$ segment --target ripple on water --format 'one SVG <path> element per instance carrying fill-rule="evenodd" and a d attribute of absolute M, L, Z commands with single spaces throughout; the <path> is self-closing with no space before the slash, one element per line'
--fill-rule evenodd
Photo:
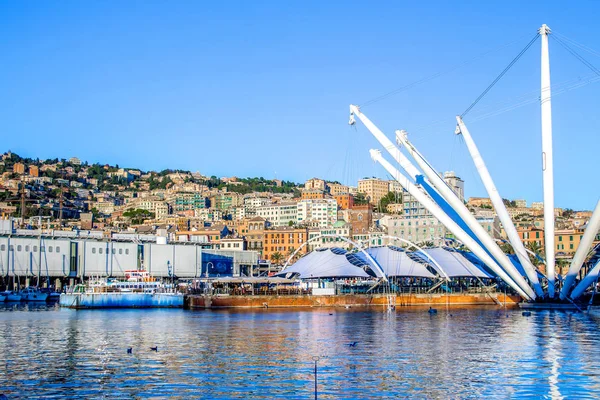
<path fill-rule="evenodd" d="M 514 398 L 527 396 L 544 397 L 594 398 L 600 396 L 600 362 L 596 355 L 600 339 L 598 321 L 585 315 L 555 312 L 538 312 L 529 318 L 523 318 L 518 311 L 506 311 L 493 308 L 463 308 L 431 316 L 423 310 L 401 309 L 395 314 L 372 310 L 336 310 L 332 317 L 327 310 L 184 311 L 180 310 L 110 310 L 76 311 L 45 306 L 31 307 L 21 305 L 0 307 L 0 350 L 3 356 L 0 366 L 0 387 L 9 398 L 129 398 L 133 397 L 226 398 L 309 398 L 314 390 L 314 356 L 319 356 L 318 367 L 320 398 L 350 399 L 411 397 L 420 398 Z M 127 354 L 127 347 L 133 347 L 133 354 Z M 357 341 L 355 348 L 346 344 Z M 158 346 L 157 353 L 149 349 Z"/>

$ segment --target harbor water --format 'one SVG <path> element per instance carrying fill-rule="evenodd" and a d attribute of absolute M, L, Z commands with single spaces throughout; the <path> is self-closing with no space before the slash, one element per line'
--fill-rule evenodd
<path fill-rule="evenodd" d="M 586 314 L 558 311 L 534 311 L 530 317 L 523 316 L 521 311 L 490 307 L 477 307 L 443 310 L 431 315 L 426 309 L 401 309 L 387 313 L 383 308 L 361 309 L 276 309 L 187 311 L 179 309 L 70 310 L 55 305 L 3 305 L 0 309 L 0 392 L 10 399 L 53 398 L 228 398 L 314 398 L 314 359 L 318 357 L 318 399 L 420 398 L 598 398 L 600 394 L 599 320 Z"/>

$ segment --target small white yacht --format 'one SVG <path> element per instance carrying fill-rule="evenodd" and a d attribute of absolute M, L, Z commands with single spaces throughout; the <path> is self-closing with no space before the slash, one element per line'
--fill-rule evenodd
<path fill-rule="evenodd" d="M 49 294 L 42 292 L 39 288 L 35 287 L 27 287 L 20 292 L 23 301 L 32 302 L 46 302 Z"/>

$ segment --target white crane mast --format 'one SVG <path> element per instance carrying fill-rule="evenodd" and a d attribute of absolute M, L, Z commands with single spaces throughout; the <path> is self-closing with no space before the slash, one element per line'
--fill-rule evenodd
<path fill-rule="evenodd" d="M 580 281 L 576 287 L 574 288 L 569 297 L 574 300 L 581 296 L 590 285 L 598 280 L 598 277 L 600 273 L 600 261 L 598 261 L 593 268 L 584 279 Z"/>
<path fill-rule="evenodd" d="M 358 106 L 350 105 L 350 119 L 349 124 L 354 125 L 355 123 L 354 116 L 358 116 L 361 121 L 365 126 L 381 144 L 392 156 L 414 181 L 417 175 L 421 175 L 421 173 L 400 151 L 386 135 L 372 122 L 361 112 Z"/>
<path fill-rule="evenodd" d="M 514 265 L 468 209 L 463 202 L 446 183 L 409 140 L 405 131 L 396 131 L 396 138 L 406 149 L 440 194 L 449 204 L 494 258 L 523 290 L 527 291 L 530 296 L 535 299 L 536 295 L 543 296 L 543 291 L 536 274 L 533 272 L 531 281 L 534 286 L 536 293 L 533 293 L 529 285 L 517 270 Z"/>
<path fill-rule="evenodd" d="M 422 174 L 400 151 L 379 128 L 362 113 L 358 107 L 354 105 L 350 105 L 350 116 L 349 125 L 355 124 L 354 116 L 357 116 L 365 126 L 408 174 L 415 182 L 417 176 Z M 478 256 L 486 265 L 500 276 L 496 271 L 502 269 L 476 241 L 472 240 L 472 242 L 478 249 L 477 251 L 465 242 L 461 240 L 475 254 L 483 252 L 485 255 L 485 259 Z M 533 299 L 537 296 L 516 270 L 516 276 L 504 274 L 506 276 L 510 276 L 510 281 L 520 280 L 521 284 L 519 286 L 521 292 L 528 294 L 524 298 Z M 428 195 L 415 186 L 416 190 L 430 202 L 437 205 Z M 461 227 L 456 224 L 457 228 L 462 232 L 461 236 L 465 235 L 472 239 Z M 442 209 L 438 207 L 447 220 L 454 222 Z M 428 206 L 421 202 L 430 212 Z M 437 219 L 446 226 L 440 218 Z M 401 184 L 405 189 L 407 187 Z M 510 266 L 514 267 L 511 262 Z"/>
<path fill-rule="evenodd" d="M 394 178 L 401 186 L 405 189 L 435 217 L 446 227 L 462 242 L 497 275 L 525 299 L 531 300 L 531 296 L 518 286 L 514 281 L 505 271 L 500 268 L 483 248 L 455 222 L 426 194 L 418 187 L 409 180 L 406 176 L 401 173 L 386 160 L 382 156 L 380 150 L 369 150 L 373 160 L 380 163 Z"/>
<path fill-rule="evenodd" d="M 544 227 L 546 271 L 546 275 L 548 279 L 548 293 L 550 298 L 554 298 L 555 286 L 555 230 L 554 199 L 553 164 L 552 127 L 552 120 L 550 74 L 548 42 L 548 35 L 551 29 L 545 24 L 538 30 L 541 37 L 542 44 L 541 49 L 541 119 L 542 141 L 542 160 L 543 182 L 544 218 Z"/>
<path fill-rule="evenodd" d="M 539 281 L 535 269 L 531 263 L 523 244 L 504 204 L 503 200 L 498 191 L 483 159 L 477 147 L 461 117 L 457 116 L 458 127 L 456 133 L 462 135 L 474 163 L 499 219 L 503 226 L 508 239 L 514 250 L 530 281 L 533 283 L 537 281 L 539 286 Z M 535 289 L 539 293 L 541 287 Z"/>
<path fill-rule="evenodd" d="M 571 263 L 560 293 L 560 297 L 563 301 L 569 294 L 569 292 L 578 274 L 582 267 L 586 257 L 600 228 L 600 200 L 599 200 L 587 225 L 586 229 Z"/>

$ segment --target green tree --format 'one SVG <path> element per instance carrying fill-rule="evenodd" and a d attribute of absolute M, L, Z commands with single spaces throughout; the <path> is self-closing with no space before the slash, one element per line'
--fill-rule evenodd
<path fill-rule="evenodd" d="M 363 193 L 358 192 L 354 197 L 354 204 L 357 205 L 364 205 L 368 204 L 368 200 L 366 199 L 366 195 Z"/>
<path fill-rule="evenodd" d="M 131 221 L 132 224 L 142 224 L 145 220 L 154 218 L 155 214 L 147 210 L 141 209 L 131 209 L 133 210 L 128 210 L 123 213 L 123 216 Z"/>
<path fill-rule="evenodd" d="M 271 261 L 275 264 L 277 265 L 280 264 L 283 258 L 283 256 L 280 252 L 276 252 L 271 255 Z"/>
<path fill-rule="evenodd" d="M 388 192 L 379 202 L 378 204 L 377 211 L 382 212 L 387 212 L 387 206 L 390 204 L 394 204 L 403 202 L 402 201 L 402 194 L 400 193 L 392 192 Z"/>

